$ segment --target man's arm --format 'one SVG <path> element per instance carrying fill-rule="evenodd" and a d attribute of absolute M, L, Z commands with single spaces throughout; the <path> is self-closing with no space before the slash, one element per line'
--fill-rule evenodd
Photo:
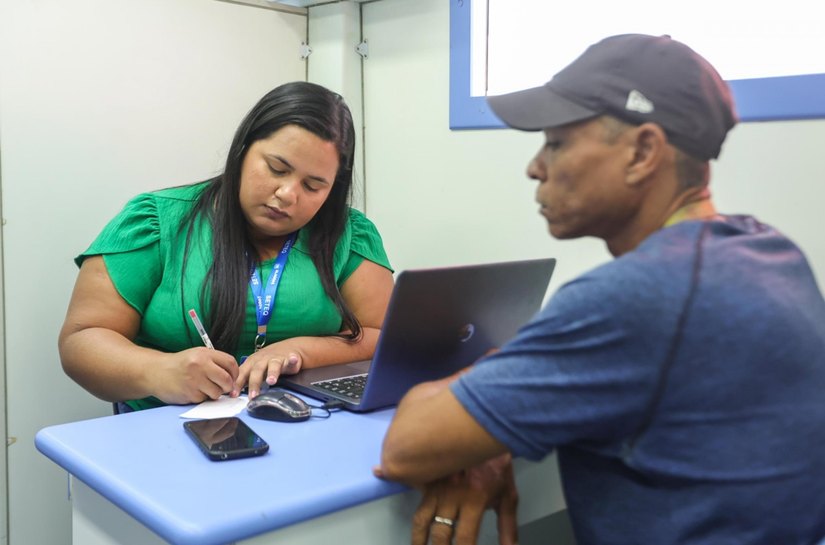
<path fill-rule="evenodd" d="M 492 507 L 497 513 L 500 545 L 513 545 L 518 542 L 517 533 L 516 508 L 518 500 L 510 458 L 504 446 L 487 433 L 463 407 L 448 388 L 457 375 L 440 381 L 424 383 L 415 387 L 402 399 L 384 442 L 381 467 L 375 469 L 376 476 L 420 486 L 422 500 L 412 520 L 412 544 L 443 543 L 467 545 L 476 543 L 484 511 Z M 437 516 L 448 523 L 435 523 Z"/>
<path fill-rule="evenodd" d="M 506 447 L 494 438 L 468 413 L 449 389 L 449 385 L 456 377 L 451 377 L 439 381 L 424 383 L 412 388 L 399 404 L 394 418 L 385 437 L 379 474 L 384 478 L 412 485 L 421 485 L 471 467 L 506 452 Z"/>

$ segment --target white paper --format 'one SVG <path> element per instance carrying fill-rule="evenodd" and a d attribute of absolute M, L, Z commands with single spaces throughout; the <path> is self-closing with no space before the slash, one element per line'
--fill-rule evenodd
<path fill-rule="evenodd" d="M 230 397 L 226 395 L 222 395 L 218 400 L 209 400 L 201 403 L 195 407 L 181 414 L 181 418 L 201 419 L 227 417 L 236 415 L 245 408 L 248 403 L 248 397 L 244 395 L 234 398 Z"/>

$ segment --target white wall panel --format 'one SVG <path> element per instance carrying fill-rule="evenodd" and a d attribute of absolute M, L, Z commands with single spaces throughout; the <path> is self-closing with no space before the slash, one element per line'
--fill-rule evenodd
<path fill-rule="evenodd" d="M 306 16 L 211 0 L 0 0 L 0 143 L 2 150 L 3 255 L 5 264 L 7 414 L 9 434 L 17 440 L 8 450 L 9 532 L 12 544 L 58 544 L 71 542 L 70 516 L 65 473 L 34 450 L 34 433 L 44 426 L 107 414 L 111 406 L 90 396 L 62 374 L 55 343 L 77 271 L 71 259 L 85 248 L 128 198 L 141 191 L 198 181 L 220 172 L 226 149 L 241 118 L 265 92 L 282 82 L 305 79 L 305 65 L 297 50 L 306 37 Z"/>

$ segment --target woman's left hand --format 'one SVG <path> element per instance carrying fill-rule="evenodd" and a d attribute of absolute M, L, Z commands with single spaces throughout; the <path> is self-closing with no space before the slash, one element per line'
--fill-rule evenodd
<path fill-rule="evenodd" d="M 270 386 L 274 385 L 281 374 L 295 374 L 302 368 L 303 359 L 299 351 L 284 342 L 271 344 L 248 356 L 240 367 L 239 372 L 232 395 L 237 396 L 245 385 L 248 386 L 248 396 L 251 400 L 259 394 L 264 383 Z"/>

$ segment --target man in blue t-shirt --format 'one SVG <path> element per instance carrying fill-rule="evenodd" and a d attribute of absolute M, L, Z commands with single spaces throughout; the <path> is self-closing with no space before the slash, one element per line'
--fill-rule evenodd
<path fill-rule="evenodd" d="M 515 543 L 515 497 L 509 455 L 538 460 L 556 450 L 572 525 L 579 545 L 648 544 L 813 545 L 825 540 L 825 302 L 803 253 L 781 233 L 749 216 L 722 215 L 716 211 L 709 194 L 709 160 L 716 158 L 736 116 L 729 89 L 713 67 L 688 47 L 665 36 L 619 35 L 597 42 L 544 86 L 488 99 L 491 107 L 504 122 L 515 129 L 543 131 L 545 142 L 528 167 L 529 176 L 538 181 L 537 198 L 552 235 L 561 240 L 593 235 L 604 240 L 615 259 L 564 285 L 516 337 L 462 375 L 416 387 L 402 400 L 386 437 L 378 476 L 426 487 L 414 524 L 413 543 L 473 543 L 484 507 L 498 510 L 501 543 Z"/>

